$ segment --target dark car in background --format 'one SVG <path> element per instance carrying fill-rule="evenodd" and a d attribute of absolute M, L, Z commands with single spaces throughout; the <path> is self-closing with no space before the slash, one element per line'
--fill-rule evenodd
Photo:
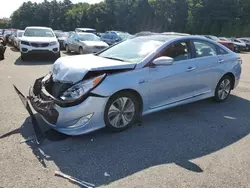
<path fill-rule="evenodd" d="M 101 40 L 105 42 L 110 45 L 112 45 L 121 41 L 126 40 L 129 38 L 130 38 L 131 35 L 130 34 L 126 32 L 116 31 L 108 31 L 106 32 L 101 36 Z"/>
<path fill-rule="evenodd" d="M 65 45 L 64 45 L 67 38 L 68 38 L 69 34 L 68 32 L 55 32 L 55 34 L 57 38 L 60 45 L 60 49 L 65 49 Z"/>
<path fill-rule="evenodd" d="M 213 40 L 225 46 L 231 50 L 234 51 L 233 42 L 231 41 L 224 41 L 219 39 L 218 37 L 210 35 L 203 35 L 207 38 Z"/>
<path fill-rule="evenodd" d="M 250 38 L 237 38 L 237 39 L 242 41 L 245 42 L 246 46 L 246 51 L 248 51 L 249 53 L 250 49 Z"/>
<path fill-rule="evenodd" d="M 239 39 L 235 38 L 232 38 L 230 39 L 240 47 L 240 51 L 247 51 L 250 49 L 247 49 L 247 46 L 245 42 Z"/>
<path fill-rule="evenodd" d="M 222 41 L 228 41 L 233 43 L 233 51 L 239 53 L 242 51 L 242 47 L 245 47 L 245 45 L 242 46 L 242 45 L 238 43 L 233 41 L 231 38 L 224 37 L 220 37 L 218 38 Z"/>

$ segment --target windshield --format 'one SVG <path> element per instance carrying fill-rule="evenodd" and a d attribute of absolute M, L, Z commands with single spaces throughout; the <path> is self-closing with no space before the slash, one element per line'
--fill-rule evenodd
<path fill-rule="evenodd" d="M 123 61 L 134 63 L 138 63 L 163 44 L 166 42 L 155 38 L 149 37 L 137 37 L 139 38 L 130 39 L 120 43 L 114 46 L 99 54 L 99 56 L 106 58 L 115 59 L 117 59 Z"/>
<path fill-rule="evenodd" d="M 33 37 L 55 37 L 55 36 L 51 30 L 49 29 L 27 29 L 24 34 L 24 36 Z"/>
<path fill-rule="evenodd" d="M 67 37 L 68 35 L 68 33 L 58 32 L 59 33 L 55 33 L 56 37 L 60 38 L 63 37 Z"/>
<path fill-rule="evenodd" d="M 80 40 L 83 41 L 100 41 L 100 38 L 97 36 L 93 34 L 78 34 Z"/>
<path fill-rule="evenodd" d="M 24 32 L 22 31 L 23 32 L 18 32 L 17 35 L 18 37 L 22 37 Z"/>

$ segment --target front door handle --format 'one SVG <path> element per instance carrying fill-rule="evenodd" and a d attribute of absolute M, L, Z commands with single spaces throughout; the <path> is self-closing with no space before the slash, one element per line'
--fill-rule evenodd
<path fill-rule="evenodd" d="M 192 71 L 196 69 L 196 67 L 190 67 L 186 70 L 189 72 Z"/>
<path fill-rule="evenodd" d="M 223 63 L 224 61 L 225 60 L 222 59 L 218 60 L 218 63 Z"/>

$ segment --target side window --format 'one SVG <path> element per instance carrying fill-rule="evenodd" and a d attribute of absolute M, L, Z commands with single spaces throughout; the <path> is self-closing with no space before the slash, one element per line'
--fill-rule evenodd
<path fill-rule="evenodd" d="M 217 53 L 218 51 L 218 55 L 224 55 L 229 53 L 225 50 L 219 47 L 216 48 L 218 48 Z"/>
<path fill-rule="evenodd" d="M 166 56 L 170 57 L 174 59 L 174 62 L 190 59 L 191 57 L 191 52 L 189 47 L 188 42 L 182 41 L 184 42 L 180 42 L 174 43 L 167 47 L 166 50 L 165 50 L 161 53 L 159 57 L 162 56 Z"/>
<path fill-rule="evenodd" d="M 73 39 L 76 39 L 74 40 L 78 39 L 78 35 L 76 34 L 74 34 Z"/>
<path fill-rule="evenodd" d="M 108 33 L 104 33 L 102 37 L 102 38 L 107 39 L 108 37 Z"/>
<path fill-rule="evenodd" d="M 75 34 L 72 34 L 68 37 L 71 39 L 73 39 L 73 38 Z"/>
<path fill-rule="evenodd" d="M 211 56 L 215 56 L 217 55 L 216 50 L 216 49 L 215 45 L 212 44 L 208 42 L 204 41 L 194 41 L 195 53 L 196 56 L 195 57 L 197 58 Z"/>

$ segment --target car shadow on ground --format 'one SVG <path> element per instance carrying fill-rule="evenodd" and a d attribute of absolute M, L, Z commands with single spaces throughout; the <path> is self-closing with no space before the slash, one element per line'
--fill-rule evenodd
<path fill-rule="evenodd" d="M 142 118 L 142 126 L 136 125 L 124 132 L 118 133 L 110 133 L 104 129 L 87 135 L 65 138 L 60 141 L 54 142 L 47 140 L 39 147 L 30 142 L 26 142 L 32 149 L 34 154 L 46 168 L 46 161 L 53 161 L 60 170 L 65 173 L 83 180 L 93 183 L 98 186 L 110 183 L 154 166 L 172 163 L 191 171 L 201 173 L 205 170 L 190 160 L 197 158 L 213 153 L 234 143 L 246 136 L 250 133 L 249 119 L 250 101 L 233 95 L 224 103 L 215 103 L 210 99 L 182 106 L 152 114 Z M 21 131 L 22 136 L 26 138 L 32 135 L 32 128 L 28 117 L 22 126 Z M 106 171 L 110 176 L 103 176 Z M 42 125 L 43 128 L 48 129 L 48 127 Z"/>
<path fill-rule="evenodd" d="M 68 52 L 64 51 L 61 53 L 68 56 L 80 55 L 78 53 L 74 52 L 66 53 Z"/>
<path fill-rule="evenodd" d="M 19 57 L 14 63 L 14 64 L 19 66 L 26 65 L 24 66 L 31 65 L 29 66 L 40 65 L 52 64 L 56 61 L 54 60 L 50 57 L 40 57 L 39 55 L 39 58 L 31 58 L 30 60 L 26 60 L 26 61 L 21 60 L 21 57 Z"/>
<path fill-rule="evenodd" d="M 20 51 L 16 48 L 12 46 L 11 45 L 10 50 L 14 52 L 18 52 Z"/>

